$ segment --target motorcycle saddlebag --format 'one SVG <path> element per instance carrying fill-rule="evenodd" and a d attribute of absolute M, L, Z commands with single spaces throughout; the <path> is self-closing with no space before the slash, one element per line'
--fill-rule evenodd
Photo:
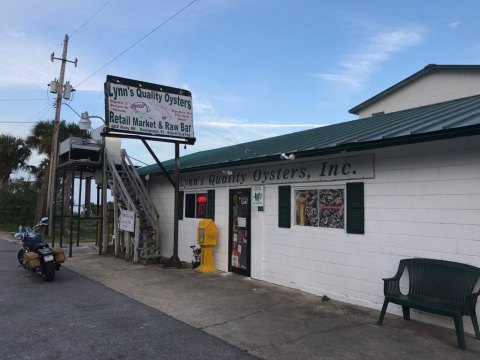
<path fill-rule="evenodd" d="M 39 255 L 35 252 L 25 252 L 23 256 L 23 261 L 26 267 L 31 270 L 38 268 L 41 264 L 40 263 Z"/>
<path fill-rule="evenodd" d="M 63 249 L 60 246 L 56 245 L 52 249 L 54 253 L 55 261 L 58 263 L 64 263 L 66 259 L 65 256 Z"/>

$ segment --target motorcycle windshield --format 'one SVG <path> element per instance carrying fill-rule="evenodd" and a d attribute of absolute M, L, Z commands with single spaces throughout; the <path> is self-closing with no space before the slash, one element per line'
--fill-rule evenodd
<path fill-rule="evenodd" d="M 25 243 L 29 246 L 32 247 L 38 244 L 44 243 L 43 242 L 43 240 L 41 236 L 37 235 L 33 237 L 28 237 L 25 239 Z"/>

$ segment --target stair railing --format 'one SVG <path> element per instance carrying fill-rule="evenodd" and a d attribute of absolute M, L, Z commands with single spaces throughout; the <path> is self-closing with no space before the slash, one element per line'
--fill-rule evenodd
<path fill-rule="evenodd" d="M 127 190 L 120 175 L 117 170 L 115 165 L 111 159 L 106 148 L 105 147 L 106 157 L 107 171 L 111 173 L 114 179 L 115 186 L 118 189 L 114 189 L 114 193 L 118 193 L 127 209 L 133 211 L 138 214 L 137 208 L 135 204 Z M 134 253 L 137 253 L 138 245 L 138 236 L 135 236 L 133 241 L 134 249 Z"/>
<path fill-rule="evenodd" d="M 152 228 L 157 229 L 158 220 L 159 216 L 156 208 L 148 196 L 146 189 L 137 172 L 126 151 L 122 149 L 121 155 L 122 159 L 122 169 L 128 178 L 129 182 L 133 188 L 136 196 L 139 202 L 141 207 L 144 211 L 147 218 L 148 223 Z"/>

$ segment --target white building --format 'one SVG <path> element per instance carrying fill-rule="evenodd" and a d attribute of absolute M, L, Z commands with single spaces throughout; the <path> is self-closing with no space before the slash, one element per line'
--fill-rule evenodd
<path fill-rule="evenodd" d="M 195 153 L 181 158 L 181 206 L 179 210 L 179 258 L 189 262 L 192 257 L 190 245 L 195 244 L 199 217 L 213 218 L 218 228 L 218 243 L 214 252 L 216 268 L 222 271 L 233 271 L 253 278 L 380 310 L 383 300 L 383 277 L 393 276 L 401 258 L 424 257 L 449 260 L 480 266 L 480 66 L 430 65 L 349 111 L 360 115 L 360 119 L 248 143 Z M 149 192 L 160 214 L 162 253 L 169 258 L 173 251 L 174 190 L 156 164 L 139 169 L 141 174 L 150 174 Z M 413 313 L 412 317 L 451 326 L 451 320 Z M 173 160 L 162 164 L 169 170 L 173 169 Z M 401 309 L 391 305 L 388 310 L 400 314 Z M 473 331 L 468 319 L 464 322 L 467 331 Z"/>

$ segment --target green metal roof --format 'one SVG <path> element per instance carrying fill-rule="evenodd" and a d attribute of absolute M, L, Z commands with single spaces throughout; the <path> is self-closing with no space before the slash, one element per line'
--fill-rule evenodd
<path fill-rule="evenodd" d="M 435 104 L 366 118 L 364 118 L 264 139 L 231 146 L 223 147 L 199 152 L 180 157 L 180 168 L 184 172 L 229 166 L 235 166 L 274 161 L 278 161 L 281 153 L 294 154 L 296 158 L 303 158 L 351 151 L 355 151 L 443 139 L 447 138 L 480 134 L 480 95 Z M 162 172 L 156 163 L 137 170 L 143 175 Z M 174 170 L 174 159 L 162 163 L 169 172 Z"/>
<path fill-rule="evenodd" d="M 424 76 L 428 73 L 449 70 L 480 70 L 480 65 L 445 65 L 429 64 L 419 71 L 401 81 L 381 92 L 369 99 L 349 110 L 349 113 L 354 114 L 358 114 L 361 110 L 375 102 L 389 95 L 395 91 L 403 87 L 419 78 Z"/>

